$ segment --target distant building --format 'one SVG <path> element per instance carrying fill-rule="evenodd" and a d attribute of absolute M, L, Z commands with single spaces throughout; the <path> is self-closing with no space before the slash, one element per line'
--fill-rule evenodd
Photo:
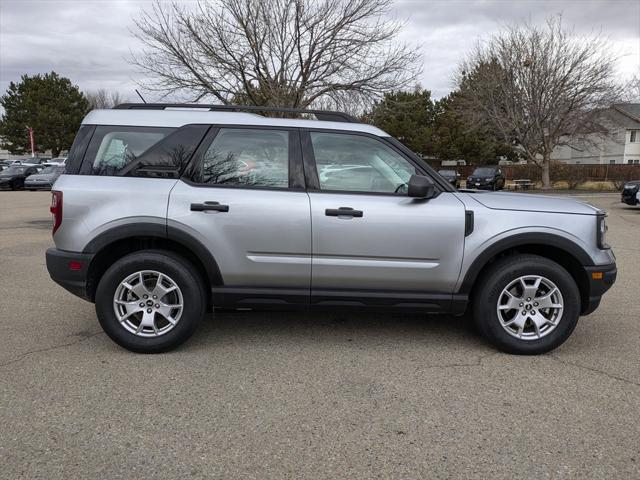
<path fill-rule="evenodd" d="M 605 112 L 612 126 L 612 135 L 608 138 L 602 138 L 593 135 L 588 143 L 578 139 L 571 143 L 571 146 L 558 146 L 552 153 L 551 157 L 552 161 L 560 161 L 571 164 L 640 164 L 640 104 L 636 103 L 614 105 Z"/>

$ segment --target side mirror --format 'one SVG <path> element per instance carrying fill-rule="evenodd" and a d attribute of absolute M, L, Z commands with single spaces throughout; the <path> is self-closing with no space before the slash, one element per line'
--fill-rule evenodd
<path fill-rule="evenodd" d="M 435 194 L 435 187 L 431 180 L 425 176 L 417 175 L 411 175 L 408 185 L 408 197 L 427 199 L 432 198 Z"/>

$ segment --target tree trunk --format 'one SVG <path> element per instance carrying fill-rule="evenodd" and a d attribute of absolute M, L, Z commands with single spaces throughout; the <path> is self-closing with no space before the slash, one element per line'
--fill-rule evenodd
<path fill-rule="evenodd" d="M 545 190 L 551 189 L 550 174 L 550 156 L 546 152 L 543 156 L 542 175 L 542 189 Z"/>
<path fill-rule="evenodd" d="M 52 148 L 52 158 L 56 158 L 59 157 L 60 153 L 61 150 L 56 148 L 57 149 Z"/>

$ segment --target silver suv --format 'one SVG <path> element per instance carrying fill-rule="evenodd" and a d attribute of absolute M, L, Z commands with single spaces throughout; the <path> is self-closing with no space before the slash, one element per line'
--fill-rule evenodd
<path fill-rule="evenodd" d="M 95 303 L 98 318 L 105 332 L 119 345 L 137 352 L 163 352 L 179 345 L 192 335 L 208 309 L 363 308 L 462 314 L 469 309 L 483 335 L 500 350 L 520 354 L 540 354 L 561 345 L 572 332 L 580 315 L 592 313 L 616 278 L 615 256 L 605 241 L 605 213 L 587 203 L 545 196 L 458 190 L 394 138 L 384 132 L 338 112 L 293 111 L 316 119 L 276 118 L 255 114 L 276 109 L 280 118 L 291 111 L 286 109 L 146 104 L 125 104 L 111 110 L 94 110 L 84 120 L 66 161 L 66 172 L 55 182 L 51 208 L 54 218 L 53 235 L 56 247 L 46 251 L 47 266 L 52 278 L 69 291 Z"/>

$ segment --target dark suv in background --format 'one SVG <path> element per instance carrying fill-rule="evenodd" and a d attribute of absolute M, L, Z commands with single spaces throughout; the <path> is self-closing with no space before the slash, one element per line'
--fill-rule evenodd
<path fill-rule="evenodd" d="M 623 188 L 621 196 L 621 202 L 629 205 L 634 206 L 638 204 L 638 193 L 640 190 L 640 180 L 634 180 L 626 183 Z"/>
<path fill-rule="evenodd" d="M 450 184 L 456 188 L 460 188 L 460 174 L 458 174 L 455 170 L 447 169 L 442 169 L 437 172 L 441 175 L 441 176 L 445 178 Z"/>
<path fill-rule="evenodd" d="M 472 175 L 467 178 L 467 188 L 472 189 L 477 189 L 492 190 L 494 191 L 503 189 L 505 184 L 505 178 L 499 166 L 480 166 L 473 171 Z"/>

